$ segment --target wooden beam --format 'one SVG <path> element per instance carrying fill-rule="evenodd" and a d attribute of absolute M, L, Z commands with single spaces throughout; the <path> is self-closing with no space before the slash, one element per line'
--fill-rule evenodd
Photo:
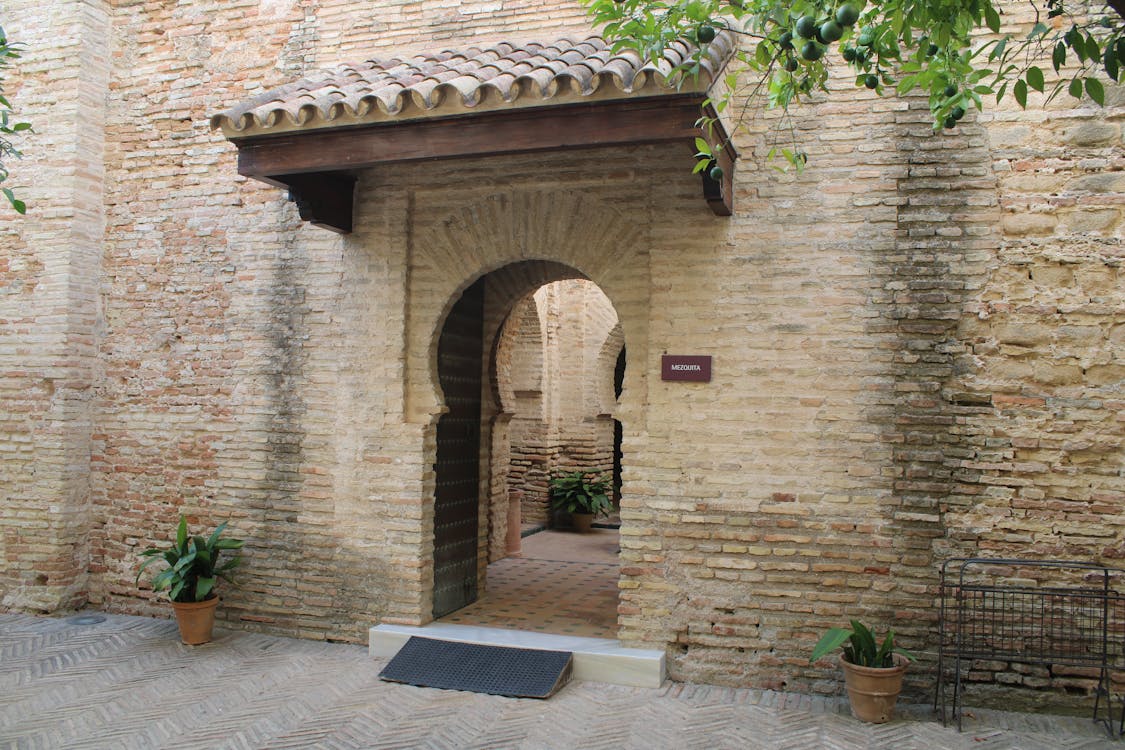
<path fill-rule="evenodd" d="M 286 186 L 289 191 L 289 197 L 297 206 L 301 219 L 317 226 L 343 234 L 351 233 L 353 226 L 355 176 L 342 173 L 308 173 L 275 176 L 271 181 Z"/>
<path fill-rule="evenodd" d="M 238 149 L 238 173 L 287 188 L 305 220 L 343 234 L 351 231 L 356 171 L 396 162 L 659 143 L 680 142 L 691 145 L 701 133 L 711 142 L 725 176 L 719 183 L 703 175 L 704 197 L 716 215 L 731 215 L 734 165 L 737 155 L 720 123 L 704 134 L 697 125 L 703 100 L 699 94 L 691 94 L 573 105 L 507 110 L 426 120 L 413 120 L 232 139 Z"/>
<path fill-rule="evenodd" d="M 701 97 L 693 95 L 526 109 L 508 110 L 436 119 L 397 122 L 341 128 L 323 128 L 273 136 L 232 139 L 239 150 L 238 173 L 254 177 L 326 171 L 357 170 L 395 162 L 676 141 L 693 139 L 700 132 L 695 124 L 700 115 Z"/>

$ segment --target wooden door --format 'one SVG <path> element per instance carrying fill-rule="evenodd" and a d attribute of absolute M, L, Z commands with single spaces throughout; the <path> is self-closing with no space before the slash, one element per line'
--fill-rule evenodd
<path fill-rule="evenodd" d="M 477 599 L 481 413 L 483 354 L 483 321 L 484 283 L 483 278 L 467 290 L 453 308 L 444 326 L 438 345 L 438 375 L 448 412 L 440 417 L 437 427 L 436 479 L 434 533 L 434 597 L 433 616 L 437 618 L 468 605 Z"/>

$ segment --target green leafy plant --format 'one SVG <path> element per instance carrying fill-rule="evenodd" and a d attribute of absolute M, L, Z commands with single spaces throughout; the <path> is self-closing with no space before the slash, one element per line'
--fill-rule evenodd
<path fill-rule="evenodd" d="M 610 482 L 603 474 L 589 474 L 579 471 L 554 475 L 548 482 L 551 493 L 552 508 L 573 513 L 590 513 L 596 515 L 607 515 L 613 506 L 609 500 Z"/>
<path fill-rule="evenodd" d="M 30 123 L 15 121 L 9 100 L 5 98 L 3 86 L 4 70 L 12 65 L 12 61 L 19 58 L 21 46 L 10 41 L 0 26 L 0 184 L 7 180 L 9 173 L 6 163 L 12 158 L 18 158 L 22 156 L 8 136 L 32 129 Z M 12 188 L 0 186 L 0 192 L 10 204 L 14 210 L 21 214 L 26 213 L 26 204 L 18 198 Z"/>
<path fill-rule="evenodd" d="M 149 548 L 138 554 L 146 559 L 138 571 L 136 579 L 138 583 L 142 573 L 150 564 L 162 560 L 169 566 L 158 573 L 152 580 L 152 589 L 157 592 L 167 590 L 170 600 L 174 602 L 199 602 L 214 597 L 213 589 L 219 578 L 234 582 L 229 573 L 240 564 L 241 558 L 237 553 L 220 565 L 219 561 L 223 550 L 239 550 L 245 543 L 241 540 L 220 538 L 227 525 L 224 521 L 208 538 L 189 535 L 185 518 L 181 515 L 174 542 L 169 548 Z"/>
<path fill-rule="evenodd" d="M 741 40 L 725 79 L 725 93 L 708 104 L 721 114 L 730 104 L 736 129 L 763 109 L 778 108 L 783 114 L 769 156 L 780 156 L 799 171 L 809 159 L 799 148 L 799 134 L 787 115 L 790 105 L 813 97 L 838 96 L 840 87 L 830 82 L 830 74 L 854 75 L 854 85 L 878 94 L 919 92 L 928 97 L 935 130 L 955 128 L 970 108 L 983 109 L 988 98 L 1012 96 L 1021 107 L 1027 107 L 1029 92 L 1040 92 L 1048 101 L 1064 91 L 1071 97 L 1106 105 L 1105 83 L 1120 83 L 1125 63 L 1125 0 L 1110 0 L 1108 7 L 1071 0 L 1027 0 L 1027 12 L 994 0 L 599 0 L 582 0 L 589 14 L 616 49 L 631 48 L 650 60 L 657 60 L 672 43 L 687 38 L 700 48 L 669 73 L 684 80 L 699 74 L 706 48 L 723 30 Z M 697 155 L 703 164 L 697 171 L 713 168 L 715 156 L 709 147 Z M 699 124 L 707 131 L 716 119 L 704 113 Z"/>
<path fill-rule="evenodd" d="M 810 659 L 810 663 L 814 662 L 838 648 L 843 647 L 845 660 L 853 665 L 880 668 L 894 667 L 893 654 L 897 653 L 914 662 L 915 658 L 909 651 L 895 645 L 893 629 L 889 629 L 881 645 L 878 644 L 873 632 L 857 620 L 850 620 L 851 628 L 833 628 L 826 632 L 813 649 Z"/>

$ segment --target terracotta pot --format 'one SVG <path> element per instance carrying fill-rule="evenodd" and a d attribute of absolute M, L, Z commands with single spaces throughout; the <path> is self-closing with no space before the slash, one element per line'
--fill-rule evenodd
<path fill-rule="evenodd" d="M 198 645 L 212 641 L 212 633 L 215 616 L 215 609 L 218 603 L 218 598 L 214 596 L 201 602 L 172 602 L 180 632 L 182 643 L 190 645 Z"/>
<path fill-rule="evenodd" d="M 589 513 L 573 513 L 572 517 L 575 530 L 580 533 L 591 533 L 594 515 Z"/>
<path fill-rule="evenodd" d="M 840 663 L 845 673 L 845 682 L 853 715 L 860 720 L 875 723 L 885 723 L 893 717 L 894 707 L 902 687 L 903 677 L 909 661 L 904 657 L 896 653 L 893 657 L 896 666 L 887 668 L 876 668 L 854 665 L 848 662 L 841 656 Z"/>

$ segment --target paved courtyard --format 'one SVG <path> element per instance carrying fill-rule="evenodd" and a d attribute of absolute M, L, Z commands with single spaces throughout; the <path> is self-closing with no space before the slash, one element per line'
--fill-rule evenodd
<path fill-rule="evenodd" d="M 571 683 L 549 701 L 513 699 L 384 683 L 376 676 L 384 663 L 368 657 L 365 648 L 218 630 L 216 642 L 196 648 L 180 645 L 173 621 L 112 615 L 96 625 L 81 625 L 74 620 L 0 614 L 0 748 L 593 748 L 769 750 L 775 748 L 938 750 L 949 748 L 1000 749 L 1125 748 L 1086 719 L 975 710 L 962 734 L 933 720 L 926 706 L 904 706 L 904 718 L 883 726 L 864 725 L 850 718 L 843 702 L 790 694 L 668 683 L 659 689 L 626 688 L 593 683 Z"/>

